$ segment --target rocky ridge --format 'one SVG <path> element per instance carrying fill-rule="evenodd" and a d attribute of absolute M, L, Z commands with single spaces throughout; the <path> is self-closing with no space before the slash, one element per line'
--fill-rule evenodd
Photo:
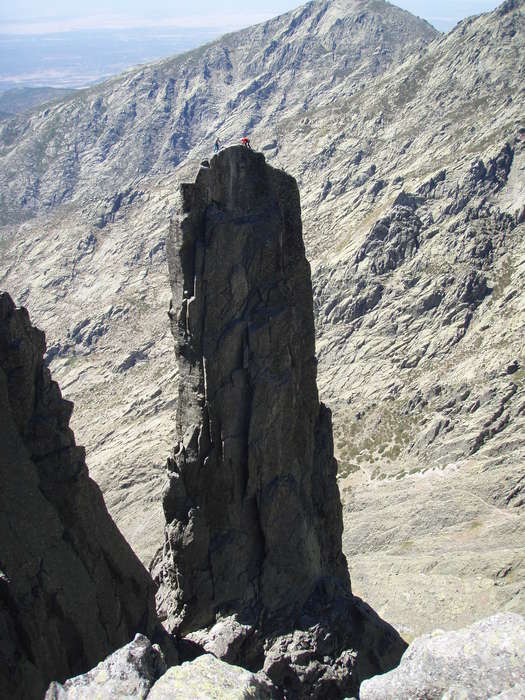
<path fill-rule="evenodd" d="M 525 688 L 524 667 L 525 654 L 524 617 L 507 613 L 480 620 L 468 628 L 452 632 L 437 630 L 414 641 L 404 655 L 399 666 L 391 672 L 363 681 L 359 690 L 360 700 L 420 700 L 424 697 L 430 700 L 521 700 Z M 90 700 L 97 697 L 106 700 L 152 700 L 197 698 L 238 700 L 251 696 L 263 700 L 279 697 L 278 691 L 262 672 L 255 674 L 226 663 L 209 654 L 170 669 L 155 682 L 159 667 L 159 660 L 147 639 L 138 634 L 134 641 L 108 658 L 92 672 L 70 680 L 63 687 L 55 683 L 49 690 L 45 700 Z"/>
<path fill-rule="evenodd" d="M 138 631 L 164 639 L 155 611 L 153 582 L 111 520 L 98 487 L 88 476 L 83 448 L 77 447 L 69 423 L 73 406 L 65 400 L 44 364 L 45 338 L 43 333 L 31 325 L 25 308 L 17 309 L 8 295 L 2 292 L 0 300 L 0 463 L 2 488 L 0 492 L 0 626 L 2 630 L 0 696 L 40 700 L 51 680 L 61 680 L 88 669 L 131 638 Z"/>
<path fill-rule="evenodd" d="M 62 100 L 74 94 L 73 90 L 59 88 L 45 87 L 26 87 L 24 88 L 13 88 L 0 91 L 0 119 L 11 119 L 15 114 L 28 112 L 47 103 Z"/>
<path fill-rule="evenodd" d="M 168 465 L 168 482 L 162 499 L 166 523 L 165 543 L 152 567 L 158 586 L 157 607 L 169 630 L 187 638 L 195 646 L 242 667 L 264 671 L 286 697 L 334 698 L 357 692 L 361 679 L 396 665 L 405 647 L 401 639 L 366 606 L 353 600 L 347 566 L 341 547 L 342 522 L 330 413 L 317 396 L 311 277 L 303 245 L 299 192 L 294 179 L 266 165 L 264 156 L 239 145 L 223 151 L 200 169 L 194 184 L 182 184 L 178 213 L 167 245 L 173 301 L 171 315 L 178 367 L 177 444 Z"/>
<path fill-rule="evenodd" d="M 69 102 L 46 115 L 22 119 L 3 132 L 4 153 L 19 178 L 3 185 L 4 196 L 22 199 L 21 173 L 43 152 L 47 188 L 67 179 L 61 193 L 29 195 L 29 208 L 43 212 L 35 220 L 4 226 L 1 244 L 5 273 L 1 280 L 49 331 L 53 371 L 77 405 L 75 429 L 90 449 L 92 469 L 117 520 L 144 560 L 150 556 L 161 533 L 161 513 L 155 510 L 152 472 L 160 489 L 163 445 L 167 454 L 174 437 L 173 398 L 176 381 L 166 324 L 165 241 L 177 177 L 187 176 L 208 153 L 217 132 L 227 143 L 247 128 L 268 160 L 295 174 L 301 191 L 306 249 L 312 264 L 320 393 L 334 413 L 335 452 L 341 467 L 345 523 L 344 548 L 353 569 L 353 587 L 407 634 L 470 623 L 476 616 L 505 608 L 523 612 L 522 420 L 523 248 L 523 3 L 512 1 L 485 15 L 464 21 L 450 34 L 403 54 L 373 72 L 383 3 L 330 4 L 316 28 L 331 43 L 352 61 L 334 82 L 328 53 L 303 51 L 306 31 L 317 16 L 318 3 L 226 41 L 239 47 L 239 60 L 250 36 L 277 43 L 266 59 L 278 56 L 265 78 L 246 91 L 237 71 L 212 94 L 221 62 L 220 41 L 188 56 L 137 71 L 98 88 L 93 103 Z M 152 148 L 144 150 L 145 126 L 156 121 L 125 116 L 142 108 L 141 81 L 157 70 L 158 96 L 173 116 L 174 102 L 186 93 L 170 92 L 180 69 L 196 94 L 192 109 L 178 121 L 181 164 L 161 172 L 147 165 L 172 131 L 149 133 Z M 98 140 L 113 144 L 105 154 L 93 147 L 76 180 L 75 144 L 53 138 L 53 130 L 73 135 L 85 118 L 94 118 L 97 97 L 101 97 Z M 145 175 L 118 170 L 124 152 L 144 159 Z M 309 74 L 311 56 L 316 76 L 314 100 L 300 101 L 299 87 Z M 284 75 L 290 88 L 282 108 L 276 98 L 283 95 Z M 225 118 L 214 116 L 222 104 L 229 104 Z M 117 185 L 100 194 L 109 177 Z M 62 117 L 71 114 L 67 129 L 61 130 Z"/>
<path fill-rule="evenodd" d="M 23 219 L 42 211 L 46 213 L 62 203 L 88 206 L 93 217 L 93 201 L 120 196 L 128 187 L 135 191 L 143 179 L 169 174 L 195 149 L 211 151 L 218 129 L 224 139 L 239 139 L 243 131 L 275 124 L 277 118 L 303 113 L 311 104 L 318 106 L 340 93 L 351 94 L 363 81 L 381 73 L 439 35 L 428 23 L 380 0 L 320 0 L 264 23 L 226 36 L 199 49 L 136 69 L 81 93 L 55 108 L 33 113 L 28 119 L 14 119 L 0 130 L 2 169 L 0 177 L 4 194 L 1 223 Z M 19 162 L 33 164 L 28 179 L 18 169 Z"/>
<path fill-rule="evenodd" d="M 143 635 L 136 635 L 134 640 L 108 657 L 88 673 L 70 679 L 63 684 L 52 683 L 46 694 L 45 700 L 147 700 L 220 700 L 242 700 L 248 697 L 257 700 L 275 700 L 277 690 L 262 673 L 255 674 L 222 661 L 209 654 L 202 655 L 193 661 L 166 669 L 162 652 Z"/>

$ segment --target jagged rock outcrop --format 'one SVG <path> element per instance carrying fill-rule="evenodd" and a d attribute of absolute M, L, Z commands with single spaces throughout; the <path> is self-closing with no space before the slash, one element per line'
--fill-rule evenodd
<path fill-rule="evenodd" d="M 145 700 L 154 684 L 167 670 L 163 654 L 160 648 L 143 635 L 137 634 L 133 641 L 116 651 L 87 673 L 70 679 L 63 684 L 52 682 L 45 696 L 45 700 L 132 700 Z"/>
<path fill-rule="evenodd" d="M 156 637 L 162 634 L 155 611 L 153 582 L 116 527 L 107 511 L 99 487 L 89 478 L 83 448 L 76 445 L 69 423 L 73 405 L 62 398 L 60 390 L 44 364 L 45 334 L 32 326 L 26 309 L 16 308 L 9 295 L 2 293 L 0 297 L 0 685 L 1 698 L 41 699 L 51 680 L 62 680 L 89 669 L 115 649 L 126 643 L 139 631 Z"/>
<path fill-rule="evenodd" d="M 347 566 L 341 549 L 342 519 L 333 449 L 330 411 L 318 400 L 310 270 L 304 252 L 298 188 L 293 177 L 267 166 L 263 155 L 233 146 L 212 159 L 210 167 L 201 168 L 195 183 L 181 186 L 180 217 L 174 222 L 167 251 L 176 313 L 170 310 L 180 378 L 177 424 L 179 442 L 168 464 L 168 484 L 162 500 L 166 519 L 166 544 L 152 566 L 160 586 L 158 603 L 170 630 L 183 634 L 198 631 L 191 641 L 225 659 L 255 669 L 263 667 L 275 683 L 292 694 L 313 697 L 338 697 L 341 692 L 355 691 L 361 679 L 396 663 L 405 645 L 391 629 L 378 623 L 371 611 L 353 600 Z"/>
<path fill-rule="evenodd" d="M 316 583 L 324 575 L 336 577 L 349 589 L 348 571 L 339 545 L 342 531 L 341 508 L 335 479 L 336 464 L 331 453 L 330 412 L 319 404 L 315 381 L 316 368 L 310 274 L 302 243 L 299 198 L 296 182 L 281 172 L 267 168 L 263 158 L 239 147 L 224 151 L 209 168 L 200 169 L 196 184 L 182 186 L 182 220 L 175 224 L 168 252 L 175 305 L 182 305 L 173 324 L 180 378 L 177 420 L 180 443 L 169 465 L 169 487 L 164 495 L 164 507 L 175 570 L 183 576 L 174 607 L 169 609 L 171 625 L 183 631 L 211 622 L 219 610 L 251 608 L 255 604 L 272 613 L 295 605 L 300 609 Z M 190 532 L 194 545 L 186 546 Z"/>
<path fill-rule="evenodd" d="M 522 698 L 525 685 L 525 620 L 520 614 L 505 613 L 496 615 L 478 622 L 465 629 L 450 632 L 438 631 L 416 639 L 405 654 L 398 668 L 384 675 L 365 681 L 360 690 L 361 700 L 439 700 L 489 700 L 503 699 L 512 700 Z"/>
<path fill-rule="evenodd" d="M 273 700 L 278 697 L 277 690 L 263 672 L 255 674 L 220 660 L 211 654 L 204 654 L 193 660 L 167 669 L 162 651 L 145 636 L 138 634 L 133 641 L 113 653 L 87 673 L 70 679 L 63 684 L 53 682 L 46 693 L 45 700 L 147 700 L 243 700 L 250 697 L 254 700 Z"/>

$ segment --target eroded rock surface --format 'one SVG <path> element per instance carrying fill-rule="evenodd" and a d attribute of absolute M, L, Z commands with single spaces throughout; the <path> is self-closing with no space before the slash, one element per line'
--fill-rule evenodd
<path fill-rule="evenodd" d="M 160 587 L 157 601 L 170 630 L 185 634 L 201 630 L 192 641 L 228 660 L 255 669 L 262 667 L 281 688 L 304 697 L 339 697 L 340 692 L 356 690 L 361 679 L 396 663 L 405 645 L 395 633 L 352 597 L 346 561 L 341 550 L 342 518 L 333 449 L 330 411 L 318 400 L 310 270 L 304 252 L 298 188 L 293 178 L 266 165 L 264 157 L 238 146 L 224 151 L 198 172 L 196 183 L 181 186 L 180 210 L 167 247 L 175 310 L 170 310 L 179 371 L 178 444 L 168 464 L 168 484 L 163 497 L 167 541 L 152 566 Z"/>
<path fill-rule="evenodd" d="M 32 326 L 25 308 L 16 309 L 9 295 L 2 293 L 0 299 L 0 697 L 41 700 L 50 681 L 64 679 L 89 669 L 115 649 L 129 641 L 138 630 L 156 637 L 159 626 L 154 607 L 154 588 L 150 577 L 116 527 L 107 511 L 99 487 L 89 478 L 83 448 L 77 446 L 68 422 L 74 405 L 64 399 L 44 364 L 45 334 Z"/>
<path fill-rule="evenodd" d="M 242 668 L 228 664 L 209 654 L 205 654 L 190 662 L 171 668 L 164 675 L 153 687 L 147 700 L 186 700 L 190 698 L 194 700 L 243 700 L 248 697 L 257 700 L 271 700 L 277 698 L 276 688 L 272 684 L 262 673 L 254 674 Z"/>
<path fill-rule="evenodd" d="M 69 679 L 63 684 L 53 682 L 46 693 L 45 700 L 129 700 L 133 698 L 145 700 L 154 683 L 167 671 L 163 654 L 159 647 L 151 643 L 145 635 L 137 634 L 133 641 L 116 651 L 86 674 Z"/>
<path fill-rule="evenodd" d="M 522 698 L 525 685 L 525 620 L 520 614 L 505 613 L 493 616 L 475 623 L 471 627 L 454 632 L 438 631 L 416 639 L 405 654 L 398 668 L 384 675 L 365 681 L 360 688 L 360 700 L 419 700 L 423 697 L 427 700 L 486 700 Z"/>

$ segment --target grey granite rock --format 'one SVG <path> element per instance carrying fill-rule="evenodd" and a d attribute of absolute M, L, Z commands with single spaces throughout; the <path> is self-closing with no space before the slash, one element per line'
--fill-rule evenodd
<path fill-rule="evenodd" d="M 292 177 L 267 165 L 263 156 L 242 147 L 226 148 L 199 172 L 195 184 L 182 185 L 179 212 L 167 247 L 174 304 L 179 313 L 171 313 L 180 381 L 177 415 L 178 443 L 168 463 L 168 481 L 163 498 L 167 539 L 152 568 L 159 585 L 158 606 L 170 630 L 188 637 L 203 648 L 249 668 L 263 668 L 280 688 L 296 696 L 325 697 L 358 688 L 360 679 L 396 663 L 405 646 L 401 639 L 368 609 L 353 600 L 346 563 L 341 548 L 341 505 L 337 486 L 330 412 L 318 400 L 310 271 L 304 251 L 298 187 Z"/>
<path fill-rule="evenodd" d="M 70 679 L 63 684 L 53 682 L 46 693 L 45 700 L 144 700 L 155 682 L 166 672 L 166 666 L 162 652 L 157 645 L 152 645 L 148 638 L 138 633 L 133 641 L 116 651 L 87 673 Z"/>
<path fill-rule="evenodd" d="M 148 700 L 206 700 L 246 700 L 251 697 L 255 700 L 271 700 L 279 697 L 274 686 L 262 673 L 255 674 L 238 667 L 226 663 L 209 654 L 205 654 L 190 662 L 186 662 L 179 666 L 170 668 L 155 684 L 148 695 Z"/>
<path fill-rule="evenodd" d="M 518 614 L 504 613 L 482 620 L 465 629 L 454 632 L 438 631 L 415 640 L 404 655 L 398 668 L 386 674 L 365 681 L 360 687 L 360 700 L 422 700 L 486 700 L 490 698 L 520 698 L 525 682 L 525 619 Z"/>
<path fill-rule="evenodd" d="M 0 697 L 40 700 L 51 680 L 62 680 L 87 670 L 140 631 L 154 636 L 163 634 L 155 612 L 153 582 L 120 533 L 107 512 L 100 490 L 88 475 L 83 448 L 77 447 L 69 423 L 73 405 L 64 399 L 44 363 L 45 338 L 43 332 L 33 327 L 24 308 L 17 309 L 8 294 L 0 295 L 0 592 Z"/>
<path fill-rule="evenodd" d="M 491 698 L 488 700 L 522 700 L 525 696 L 525 682 L 519 683 Z"/>
<path fill-rule="evenodd" d="M 292 178 L 267 166 L 263 156 L 237 146 L 223 151 L 212 160 L 211 168 L 201 169 L 194 185 L 183 185 L 180 218 L 175 221 L 167 250 L 174 303 L 180 310 L 173 325 L 180 379 L 177 421 L 180 441 L 168 466 L 169 483 L 163 499 L 167 528 L 160 601 L 166 600 L 168 619 L 173 628 L 183 632 L 211 623 L 217 612 L 242 612 L 259 607 L 271 615 L 282 609 L 300 609 L 322 576 L 334 576 L 350 591 L 347 567 L 341 551 L 341 507 L 335 478 L 337 466 L 332 454 L 330 413 L 318 401 L 310 273 L 303 247 L 298 188 Z"/>

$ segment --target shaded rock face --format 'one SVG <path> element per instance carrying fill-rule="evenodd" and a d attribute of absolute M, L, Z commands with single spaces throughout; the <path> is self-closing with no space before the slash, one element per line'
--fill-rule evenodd
<path fill-rule="evenodd" d="M 171 313 L 180 378 L 177 423 L 179 442 L 168 464 L 168 482 L 163 501 L 167 525 L 164 551 L 158 554 L 152 568 L 160 585 L 158 603 L 170 629 L 181 634 L 208 628 L 192 641 L 221 657 L 257 669 L 263 666 L 272 680 L 296 693 L 338 692 L 348 683 L 355 685 L 362 662 L 357 652 L 341 659 L 341 674 L 329 671 L 343 651 L 360 642 L 367 624 L 351 625 L 355 610 L 346 563 L 341 547 L 342 520 L 333 449 L 330 411 L 318 402 L 311 281 L 302 239 L 299 194 L 294 179 L 267 166 L 262 155 L 234 146 L 214 157 L 209 168 L 201 168 L 194 184 L 181 186 L 180 218 L 173 225 L 168 251 L 173 298 L 179 313 Z M 388 664 L 395 664 L 404 646 L 395 635 L 380 629 L 373 644 L 388 637 L 375 673 L 388 655 Z"/>
<path fill-rule="evenodd" d="M 404 656 L 399 667 L 387 674 L 373 678 L 363 683 L 360 690 L 360 700 L 418 700 L 422 698 L 430 700 L 459 700 L 464 697 L 473 700 L 524 698 L 523 691 L 525 687 L 525 620 L 520 614 L 502 613 L 480 621 L 465 629 L 452 632 L 439 631 L 420 637 L 413 642 Z"/>
<path fill-rule="evenodd" d="M 316 386 L 316 369 L 310 273 L 302 244 L 299 195 L 294 179 L 265 165 L 264 158 L 239 147 L 222 152 L 210 169 L 201 169 L 195 185 L 182 186 L 182 218 L 175 224 L 168 254 L 174 298 L 183 302 L 173 326 L 181 378 L 177 419 L 180 442 L 169 465 L 169 486 L 164 496 L 168 543 L 173 553 L 173 575 L 168 589 L 177 591 L 170 619 L 181 632 L 213 621 L 216 613 L 259 608 L 272 612 L 302 605 L 322 575 L 336 576 L 349 588 L 347 565 L 341 551 L 342 515 L 335 479 L 336 464 L 332 454 L 330 413 L 319 404 Z"/>
<path fill-rule="evenodd" d="M 59 388 L 44 365 L 45 336 L 31 325 L 25 308 L 16 309 L 8 294 L 0 294 L 0 686 L 0 697 L 41 699 L 50 681 L 61 680 L 87 670 L 139 631 L 155 635 L 158 625 L 154 607 L 153 582 L 111 520 L 98 487 L 88 476 L 83 447 L 77 447 L 69 423 L 73 405 L 62 399 Z"/>

